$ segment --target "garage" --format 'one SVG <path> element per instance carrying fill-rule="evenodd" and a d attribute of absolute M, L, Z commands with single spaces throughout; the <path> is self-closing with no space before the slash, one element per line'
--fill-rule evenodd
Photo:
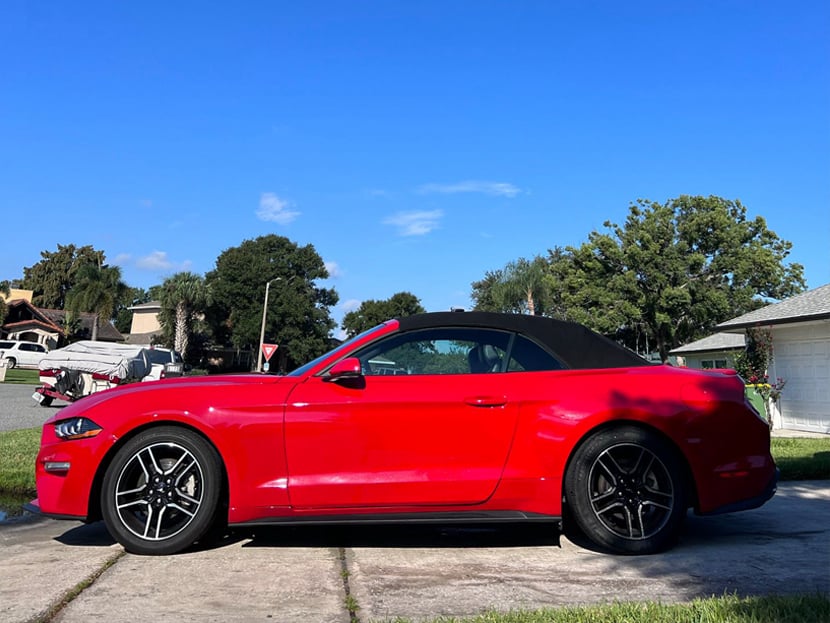
<path fill-rule="evenodd" d="M 767 306 L 718 325 L 717 330 L 733 333 L 744 332 L 748 328 L 766 328 L 771 331 L 773 343 L 773 361 L 769 370 L 770 379 L 780 378 L 786 381 L 778 407 L 780 411 L 780 426 L 787 429 L 830 434 L 830 283 L 772 305 Z"/>

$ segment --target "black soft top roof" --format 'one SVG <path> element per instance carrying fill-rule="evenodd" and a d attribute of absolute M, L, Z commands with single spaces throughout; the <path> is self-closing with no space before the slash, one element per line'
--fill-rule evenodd
<path fill-rule="evenodd" d="M 398 319 L 401 331 L 447 326 L 492 328 L 515 332 L 530 338 L 544 347 L 571 369 L 630 367 L 653 365 L 637 354 L 579 324 L 538 316 L 485 312 L 434 312 L 403 317 Z"/>

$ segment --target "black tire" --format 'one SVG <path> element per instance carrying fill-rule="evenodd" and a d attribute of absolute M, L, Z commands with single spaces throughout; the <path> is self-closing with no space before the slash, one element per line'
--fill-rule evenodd
<path fill-rule="evenodd" d="M 40 406 L 43 407 L 48 407 L 52 405 L 53 401 L 53 397 L 44 395 L 43 396 L 39 402 Z"/>
<path fill-rule="evenodd" d="M 579 529 L 595 544 L 608 551 L 624 554 L 653 554 L 671 547 L 678 538 L 687 509 L 687 501 L 684 471 L 676 449 L 655 432 L 632 426 L 620 426 L 597 432 L 582 443 L 573 456 L 565 477 L 565 497 L 568 508 Z"/>
<path fill-rule="evenodd" d="M 102 516 L 111 535 L 131 553 L 153 555 L 165 555 L 182 551 L 203 537 L 214 523 L 222 483 L 220 459 L 214 447 L 198 434 L 180 427 L 164 426 L 145 431 L 129 441 L 119 450 L 105 475 L 101 495 Z"/>
<path fill-rule="evenodd" d="M 11 357 L 10 357 L 6 359 L 6 365 L 8 369 L 13 369 L 16 367 L 17 363 L 15 358 Z"/>

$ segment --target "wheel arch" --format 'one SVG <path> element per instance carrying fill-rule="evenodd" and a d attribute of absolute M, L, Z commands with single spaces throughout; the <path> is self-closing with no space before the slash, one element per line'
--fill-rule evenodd
<path fill-rule="evenodd" d="M 176 420 L 160 420 L 146 423 L 131 430 L 120 438 L 108 450 L 98 465 L 90 490 L 88 502 L 87 521 L 96 521 L 102 519 L 101 502 L 101 494 L 104 478 L 109 467 L 117 454 L 123 446 L 136 436 L 148 430 L 161 427 L 174 427 L 189 431 L 198 435 L 214 449 L 219 460 L 221 476 L 221 488 L 218 508 L 227 512 L 229 497 L 229 480 L 224 458 L 218 447 L 201 429 Z"/>
<path fill-rule="evenodd" d="M 600 432 L 626 426 L 637 428 L 648 431 L 657 435 L 673 449 L 683 469 L 683 478 L 687 493 L 686 507 L 697 507 L 698 503 L 697 485 L 688 458 L 675 441 L 661 429 L 642 421 L 634 419 L 618 419 L 610 421 L 606 421 L 585 431 L 577 442 L 573 444 L 562 473 L 560 486 L 562 494 L 563 513 L 568 505 L 565 493 L 566 489 L 565 481 L 574 457 L 579 449 L 594 435 Z"/>

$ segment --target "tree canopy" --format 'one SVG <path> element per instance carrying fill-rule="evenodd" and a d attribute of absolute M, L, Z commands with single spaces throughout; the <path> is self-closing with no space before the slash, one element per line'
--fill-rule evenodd
<path fill-rule="evenodd" d="M 70 289 L 66 294 L 66 309 L 76 314 L 80 312 L 87 312 L 95 314 L 95 320 L 92 331 L 92 339 L 97 340 L 99 322 L 109 322 L 114 316 L 117 305 L 122 301 L 127 294 L 128 288 L 122 280 L 120 268 L 94 264 L 84 264 L 79 267 L 74 276 L 74 281 Z"/>
<path fill-rule="evenodd" d="M 745 207 L 738 200 L 686 195 L 661 203 L 641 199 L 632 204 L 624 224 L 605 223 L 603 232 L 593 231 L 581 246 L 552 250 L 546 260 L 549 279 L 544 291 L 547 315 L 577 321 L 641 351 L 646 343 L 655 347 L 665 361 L 671 348 L 711 333 L 716 324 L 764 305 L 763 299 L 783 299 L 804 290 L 803 266 L 785 262 L 792 245 L 768 228 L 764 218 L 747 219 Z M 499 299 L 499 291 L 507 289 L 502 282 L 511 279 L 507 272 L 473 283 L 473 297 L 477 301 L 511 310 L 508 299 Z"/>
<path fill-rule="evenodd" d="M 272 234 L 245 241 L 220 253 L 215 269 L 206 275 L 206 283 L 212 290 L 213 302 L 207 311 L 207 319 L 219 344 L 228 341 L 239 349 L 256 352 L 259 347 L 259 338 L 266 284 L 271 283 L 266 318 L 265 341 L 279 344 L 276 366 L 282 371 L 304 363 L 324 353 L 329 347 L 329 335 L 335 325 L 329 309 L 338 302 L 338 295 L 334 289 L 320 287 L 314 282 L 329 277 L 324 262 L 312 245 L 300 246 L 284 237 Z"/>
<path fill-rule="evenodd" d="M 472 297 L 475 309 L 479 311 L 505 311 L 535 315 L 545 315 L 549 305 L 554 284 L 545 258 L 537 256 L 530 260 L 523 258 L 510 262 L 504 268 L 486 273 L 484 279 L 473 283 Z"/>
<path fill-rule="evenodd" d="M 0 325 L 4 324 L 8 311 L 6 301 L 6 297 L 10 296 L 10 283 L 5 280 L 0 282 L 0 304 Z"/>
<path fill-rule="evenodd" d="M 19 282 L 21 288 L 33 290 L 33 304 L 42 308 L 65 309 L 67 302 L 67 295 L 75 282 L 79 271 L 86 265 L 101 266 L 105 265 L 105 255 L 103 251 L 98 251 L 90 245 L 77 247 L 73 244 L 58 246 L 55 252 L 41 251 L 42 260 L 30 267 L 24 267 L 24 278 Z"/>
<path fill-rule="evenodd" d="M 366 300 L 357 309 L 346 314 L 341 323 L 342 327 L 348 336 L 352 337 L 381 323 L 392 318 L 397 318 L 426 312 L 418 298 L 413 294 L 404 291 L 396 293 L 386 300 Z"/>

